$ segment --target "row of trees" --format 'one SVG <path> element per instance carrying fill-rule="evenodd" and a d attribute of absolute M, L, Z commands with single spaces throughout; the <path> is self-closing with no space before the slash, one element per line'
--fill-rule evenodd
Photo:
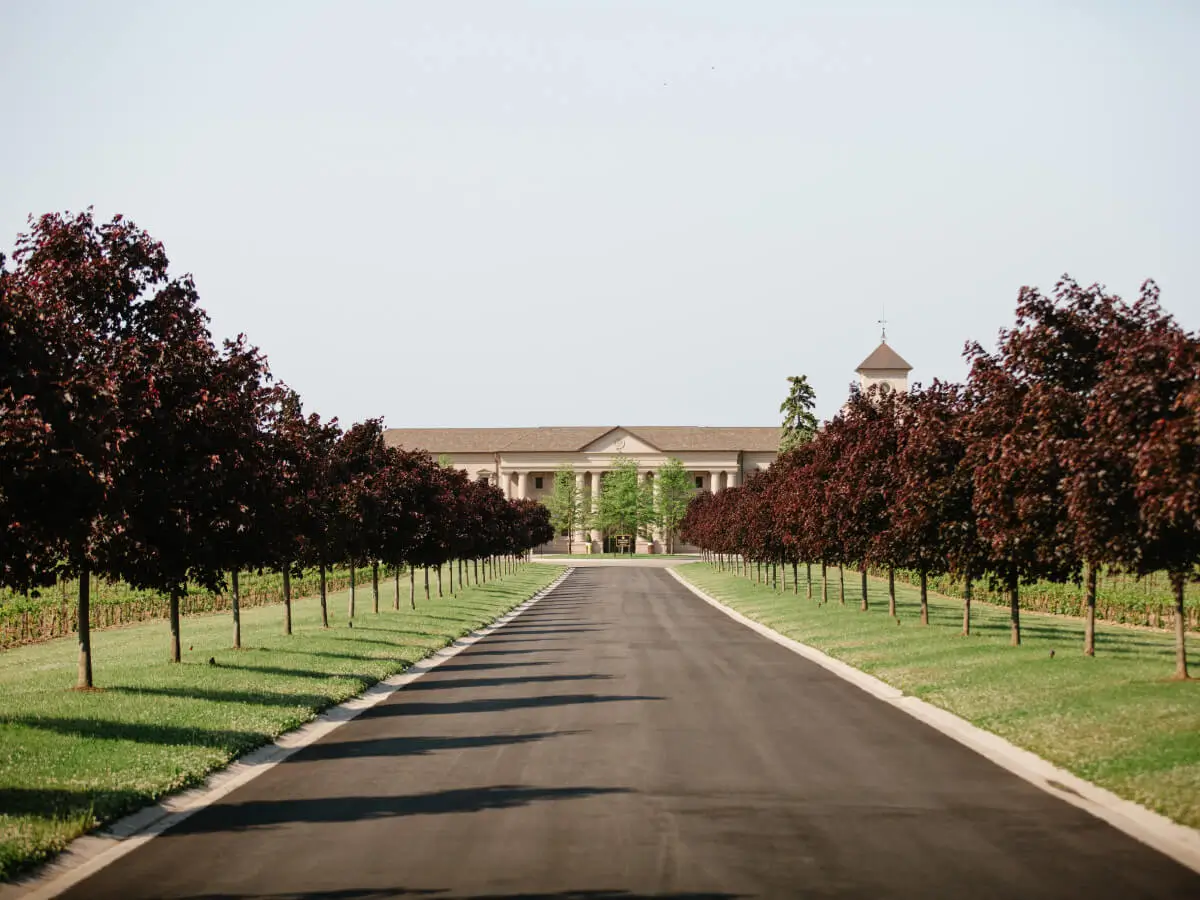
<path fill-rule="evenodd" d="M 1003 585 L 1009 595 L 1012 644 L 1020 643 L 1019 587 L 1039 579 L 1085 583 L 1084 653 L 1093 655 L 1097 574 L 1101 566 L 1142 576 L 1160 570 L 1170 574 L 1175 602 L 1177 677 L 1186 678 L 1184 594 L 1200 560 L 1200 342 L 1161 308 L 1157 287 L 1148 281 L 1132 304 L 1094 285 L 1084 288 L 1065 276 L 1050 297 L 1027 287 L 1019 295 L 1015 326 L 1001 331 L 996 353 L 968 344 L 969 376 L 964 385 L 936 382 L 905 394 L 875 387 L 865 392 L 854 389 L 846 406 L 808 441 L 802 441 L 744 487 L 694 499 L 684 523 L 684 538 L 724 558 L 730 554 L 756 562 L 805 566 L 811 595 L 811 564 L 859 567 L 863 577 L 862 607 L 867 608 L 866 568 L 916 570 L 921 582 L 922 622 L 927 622 L 927 576 L 950 572 L 965 580 L 964 633 L 969 632 L 971 585 L 982 577 Z"/>
<path fill-rule="evenodd" d="M 168 594 L 172 660 L 180 661 L 179 601 L 190 583 L 223 591 L 230 572 L 235 645 L 240 642 L 237 571 L 268 568 L 284 573 L 285 631 L 291 632 L 289 576 L 304 568 L 326 569 L 337 562 L 370 563 L 399 567 L 436 566 L 463 559 L 478 562 L 522 554 L 553 536 L 545 509 L 532 502 L 507 501 L 499 490 L 437 465 L 425 454 L 388 448 L 377 418 L 342 430 L 336 421 L 305 413 L 296 393 L 272 379 L 265 358 L 242 337 L 216 345 L 191 276 L 171 277 L 164 246 L 121 216 L 98 226 L 90 211 L 75 215 L 46 214 L 18 238 L 11 271 L 0 256 L 0 586 L 28 593 L 66 576 L 79 578 L 79 687 L 93 685 L 88 611 L 90 574 Z M 322 588 L 322 619 L 328 623 Z"/>
<path fill-rule="evenodd" d="M 639 535 L 648 539 L 656 532 L 662 535 L 666 552 L 671 553 L 689 503 L 695 492 L 690 475 L 680 460 L 672 457 L 656 470 L 642 474 L 636 461 L 619 456 L 604 477 L 598 498 L 593 496 L 594 487 L 586 490 L 571 465 L 557 469 L 552 491 L 545 501 L 555 533 L 568 536 L 568 553 L 576 534 L 595 528 L 611 535 Z"/>

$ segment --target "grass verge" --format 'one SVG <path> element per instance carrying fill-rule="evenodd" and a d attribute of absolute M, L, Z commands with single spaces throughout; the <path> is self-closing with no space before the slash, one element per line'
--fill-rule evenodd
<path fill-rule="evenodd" d="M 846 606 L 838 604 L 836 569 L 831 569 L 830 602 L 821 606 L 819 580 L 814 569 L 814 600 L 806 600 L 803 582 L 798 596 L 751 583 L 747 579 L 699 563 L 678 567 L 679 574 L 714 598 L 782 634 L 826 652 L 904 691 L 952 712 L 1084 778 L 1191 827 L 1200 827 L 1200 680 L 1179 683 L 1167 680 L 1174 670 L 1173 636 L 1112 625 L 1098 625 L 1096 657 L 1083 656 L 1082 622 L 1057 616 L 1022 613 L 1022 646 L 1010 647 L 1007 610 L 974 603 L 972 636 L 961 636 L 962 601 L 930 592 L 930 626 L 919 624 L 919 591 L 897 582 L 898 619 L 888 617 L 886 581 L 868 581 L 868 612 L 860 611 L 859 573 L 846 571 Z M 1200 642 L 1191 642 L 1188 664 L 1200 670 Z"/>
<path fill-rule="evenodd" d="M 559 576 L 562 567 L 528 564 L 502 579 L 425 603 L 419 596 L 416 611 L 407 608 L 407 584 L 402 585 L 402 610 L 392 611 L 392 584 L 381 585 L 381 613 L 373 614 L 370 587 L 360 591 L 353 629 L 346 627 L 347 590 L 330 595 L 331 629 L 321 630 L 317 599 L 294 603 L 294 635 L 283 636 L 281 606 L 247 609 L 242 616 L 243 651 L 230 650 L 231 620 L 227 614 L 185 618 L 182 624 L 184 663 L 168 663 L 168 630 L 165 622 L 151 622 L 92 634 L 98 692 L 75 693 L 76 644 L 67 638 L 0 652 L 0 880 L 8 880 L 63 848 L 73 838 L 139 808 L 172 791 L 192 785 L 239 756 L 314 718 L 320 710 L 344 701 L 517 606 Z"/>

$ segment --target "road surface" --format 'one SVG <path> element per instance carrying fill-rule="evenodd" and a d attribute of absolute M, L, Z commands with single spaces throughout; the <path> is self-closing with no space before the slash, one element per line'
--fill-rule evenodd
<path fill-rule="evenodd" d="M 598 567 L 578 570 L 556 591 L 510 624 L 295 756 L 74 887 L 67 897 L 352 900 L 389 897 L 724 898 L 754 897 L 1053 898 L 1200 897 L 1200 876 L 995 766 L 944 736 L 740 625 L 691 595 L 660 568 Z"/>

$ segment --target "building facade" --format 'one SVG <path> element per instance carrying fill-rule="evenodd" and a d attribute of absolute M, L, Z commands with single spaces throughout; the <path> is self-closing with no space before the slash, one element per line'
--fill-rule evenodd
<path fill-rule="evenodd" d="M 387 444 L 411 450 L 423 450 L 466 473 L 469 478 L 495 484 L 510 498 L 543 499 L 552 492 L 556 471 L 568 465 L 574 469 L 577 487 L 597 505 L 604 473 L 611 471 L 619 458 L 636 461 L 641 477 L 648 480 L 670 458 L 678 458 L 688 470 L 696 490 L 716 491 L 738 485 L 751 473 L 767 468 L 776 457 L 780 433 L 777 427 L 734 428 L 675 426 L 585 426 L 581 427 L 390 429 L 384 433 Z M 575 545 L 590 544 L 598 551 L 604 536 L 595 530 L 572 538 Z M 662 540 L 637 537 L 637 552 L 659 552 Z M 566 547 L 566 537 L 557 541 Z"/>
<path fill-rule="evenodd" d="M 497 485 L 507 497 L 540 500 L 552 493 L 556 471 L 571 465 L 579 488 L 595 506 L 603 487 L 603 477 L 621 457 L 635 461 L 642 478 L 649 480 L 669 458 L 678 458 L 689 472 L 696 490 L 717 491 L 742 484 L 746 478 L 766 468 L 776 459 L 781 433 L 776 427 L 629 426 L 601 426 L 509 428 L 396 428 L 385 431 L 385 441 L 391 446 L 428 452 L 431 456 L 465 472 L 470 478 Z M 898 390 L 906 390 L 909 365 L 884 342 L 856 370 L 863 388 L 883 382 Z M 600 551 L 605 536 L 595 530 L 573 536 L 571 544 Z M 662 539 L 637 537 L 637 552 L 662 552 Z M 559 536 L 556 549 L 567 549 L 567 538 Z"/>

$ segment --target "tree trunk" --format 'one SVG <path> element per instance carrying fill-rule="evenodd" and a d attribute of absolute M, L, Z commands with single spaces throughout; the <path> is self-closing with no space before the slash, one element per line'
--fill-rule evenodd
<path fill-rule="evenodd" d="M 897 617 L 895 586 L 895 575 L 894 566 L 889 565 L 888 576 L 889 606 L 889 616 L 893 618 Z"/>
<path fill-rule="evenodd" d="M 1011 632 L 1011 642 L 1012 646 L 1019 646 L 1021 642 L 1020 631 L 1019 581 L 1018 576 L 1014 574 L 1010 579 L 1010 610 Z"/>
<path fill-rule="evenodd" d="M 479 584 L 479 561 L 477 558 L 473 560 L 474 578 L 474 583 L 477 587 Z"/>
<path fill-rule="evenodd" d="M 839 575 L 839 601 L 841 605 L 845 605 L 845 593 L 844 570 L 844 564 L 839 563 L 838 569 Z"/>
<path fill-rule="evenodd" d="M 868 585 L 867 564 L 862 560 L 860 569 L 861 579 L 861 611 L 868 611 Z"/>
<path fill-rule="evenodd" d="M 90 633 L 90 571 L 85 568 L 80 571 L 78 605 L 78 649 L 77 688 L 86 690 L 94 687 L 93 678 Z"/>
<path fill-rule="evenodd" d="M 920 621 L 922 625 L 929 625 L 928 604 L 927 577 L 927 570 L 923 567 L 920 571 Z"/>
<path fill-rule="evenodd" d="M 429 566 L 424 566 L 424 593 L 427 603 L 430 599 L 430 591 Z"/>
<path fill-rule="evenodd" d="M 437 590 L 439 599 L 443 598 L 442 581 L 442 570 L 443 566 L 440 562 L 437 567 Z"/>
<path fill-rule="evenodd" d="M 806 599 L 812 600 L 813 596 L 812 569 L 811 562 L 806 562 Z"/>
<path fill-rule="evenodd" d="M 239 586 L 239 574 L 236 568 L 231 573 L 231 605 L 233 624 L 233 649 L 241 649 L 240 597 Z"/>
<path fill-rule="evenodd" d="M 395 587 L 394 610 L 398 611 L 400 607 L 400 567 L 398 564 L 395 569 L 394 577 Z"/>
<path fill-rule="evenodd" d="M 329 627 L 327 599 L 326 568 L 324 562 L 319 563 L 319 590 L 322 627 L 327 629 Z"/>
<path fill-rule="evenodd" d="M 969 571 L 965 577 L 964 596 L 964 605 L 962 634 L 966 636 L 970 634 L 972 593 L 973 581 Z"/>
<path fill-rule="evenodd" d="M 171 662 L 177 663 L 181 662 L 180 617 L 180 591 L 173 587 L 169 594 L 169 623 L 171 647 Z"/>
<path fill-rule="evenodd" d="M 821 566 L 822 592 L 822 603 L 827 603 L 829 599 L 828 586 L 827 562 L 822 561 Z"/>
<path fill-rule="evenodd" d="M 285 634 L 290 636 L 293 632 L 291 587 L 290 578 L 290 562 L 283 565 L 282 572 L 282 579 L 283 595 L 285 611 Z"/>
<path fill-rule="evenodd" d="M 793 593 L 798 596 L 799 590 L 798 565 L 797 561 L 792 563 L 793 579 Z"/>
<path fill-rule="evenodd" d="M 1087 567 L 1085 594 L 1086 601 L 1085 620 L 1084 653 L 1088 656 L 1095 656 L 1095 618 L 1097 587 L 1098 574 L 1097 567 L 1094 563 L 1088 562 Z"/>
<path fill-rule="evenodd" d="M 351 559 L 350 566 L 349 597 L 348 600 L 348 618 L 353 619 L 355 612 L 356 588 L 356 580 L 355 563 Z"/>
<path fill-rule="evenodd" d="M 378 561 L 372 561 L 372 579 L 373 601 L 373 612 L 378 615 L 379 611 L 379 566 Z"/>
<path fill-rule="evenodd" d="M 1185 680 L 1189 678 L 1187 663 L 1185 635 L 1185 608 L 1184 604 L 1186 583 L 1184 573 L 1172 573 L 1171 578 L 1175 599 L 1174 610 L 1176 645 L 1176 667 L 1174 678 L 1180 680 Z"/>
<path fill-rule="evenodd" d="M 416 594 L 415 587 L 415 567 L 410 565 L 409 569 L 410 573 L 410 604 L 412 609 L 416 610 L 415 599 Z"/>

